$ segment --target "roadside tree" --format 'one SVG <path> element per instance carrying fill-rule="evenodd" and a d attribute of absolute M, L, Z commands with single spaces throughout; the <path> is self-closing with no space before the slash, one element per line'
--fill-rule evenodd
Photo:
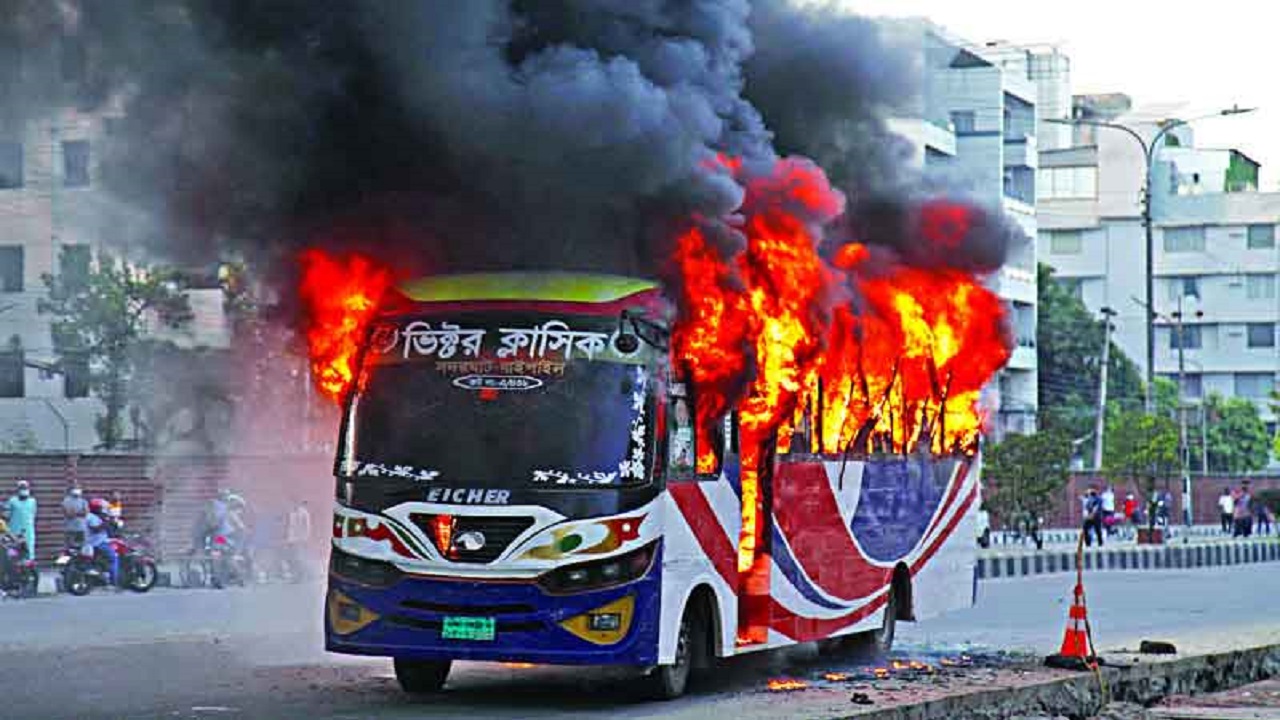
<path fill-rule="evenodd" d="M 1038 268 L 1037 344 L 1038 370 L 1038 428 L 1060 431 L 1070 438 L 1089 438 L 1079 446 L 1085 458 L 1092 458 L 1094 424 L 1096 417 L 1104 325 L 1100 318 L 1090 313 L 1078 296 L 1055 279 L 1052 268 L 1041 263 Z M 1142 382 L 1136 365 L 1112 341 L 1109 352 L 1108 373 L 1108 397 L 1112 402 L 1140 403 L 1143 396 Z"/>
<path fill-rule="evenodd" d="M 990 491 L 984 498 L 986 508 L 998 518 L 1005 527 L 1014 527 L 1026 533 L 1038 527 L 1039 521 L 1054 505 L 1055 498 L 1068 483 L 1071 451 L 1070 439 L 1060 432 L 1049 430 L 1030 435 L 1010 434 L 1001 442 L 984 451 L 984 475 L 989 484 Z"/>
<path fill-rule="evenodd" d="M 86 256 L 71 255 L 69 246 L 63 250 L 60 274 L 42 276 L 49 293 L 38 304 L 39 312 L 53 316 L 52 333 L 60 371 L 85 378 L 88 390 L 104 404 L 105 408 L 97 423 L 100 445 L 105 449 L 119 449 L 124 437 L 124 417 L 129 404 L 130 390 L 138 355 L 159 341 L 148 338 L 148 331 L 157 325 L 178 328 L 187 324 L 193 315 L 174 272 L 132 264 L 104 256 L 93 265 Z"/>
<path fill-rule="evenodd" d="M 1174 476 L 1179 466 L 1178 455 L 1179 433 L 1177 424 L 1170 415 L 1163 412 L 1148 414 L 1140 409 L 1123 409 L 1118 405 L 1112 405 L 1108 410 L 1105 436 L 1103 472 L 1114 481 L 1130 481 L 1141 487 L 1148 504 L 1148 527 L 1154 529 L 1156 517 L 1154 500 L 1157 481 Z"/>

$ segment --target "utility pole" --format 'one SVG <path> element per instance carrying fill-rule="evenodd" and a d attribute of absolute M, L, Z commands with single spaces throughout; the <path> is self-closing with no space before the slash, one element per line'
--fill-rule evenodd
<path fill-rule="evenodd" d="M 1100 373 L 1100 381 L 1095 423 L 1095 449 L 1093 466 L 1095 470 L 1101 470 L 1103 462 L 1105 419 L 1107 396 L 1110 338 L 1110 333 L 1112 328 L 1111 319 L 1116 313 L 1110 306 L 1104 306 L 1101 310 L 1104 328 Z"/>
<path fill-rule="evenodd" d="M 1202 474 L 1207 475 L 1209 471 L 1208 464 L 1207 435 L 1207 424 L 1208 418 L 1207 409 L 1207 405 L 1202 401 L 1200 405 L 1201 423 L 1201 446 Z"/>
<path fill-rule="evenodd" d="M 1179 450 L 1182 480 L 1182 503 L 1185 525 L 1190 526 L 1192 522 L 1190 463 L 1186 406 L 1184 394 L 1185 368 L 1185 348 L 1183 295 L 1179 293 L 1177 310 L 1173 315 L 1177 340 L 1178 360 L 1178 382 Z M 1202 311 L 1196 311 L 1197 318 L 1204 316 Z"/>

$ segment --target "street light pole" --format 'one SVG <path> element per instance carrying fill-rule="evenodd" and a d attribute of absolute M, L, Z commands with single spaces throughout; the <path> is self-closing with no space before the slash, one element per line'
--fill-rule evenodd
<path fill-rule="evenodd" d="M 1094 469 L 1098 471 L 1102 470 L 1104 445 L 1105 417 L 1107 398 L 1107 392 L 1111 322 L 1111 317 L 1117 313 L 1107 305 L 1101 308 L 1104 329 L 1100 373 L 1100 381 L 1095 423 L 1095 436 Z"/>
<path fill-rule="evenodd" d="M 1146 362 L 1145 375 L 1146 387 L 1145 400 L 1146 412 L 1150 414 L 1155 411 L 1154 392 L 1154 374 L 1155 354 L 1154 331 L 1154 254 L 1152 204 L 1152 184 L 1153 168 L 1160 142 L 1171 130 L 1188 125 L 1192 122 L 1212 117 L 1237 115 L 1251 112 L 1256 108 L 1242 108 L 1237 105 L 1217 112 L 1192 118 L 1161 123 L 1160 128 L 1149 142 L 1134 128 L 1118 123 L 1085 119 L 1065 119 L 1047 118 L 1046 122 L 1058 124 L 1104 127 L 1123 131 L 1137 141 L 1142 150 L 1145 165 L 1141 198 L 1141 219 L 1144 229 L 1146 254 L 1145 263 L 1145 303 L 1148 310 L 1145 327 L 1146 345 Z"/>

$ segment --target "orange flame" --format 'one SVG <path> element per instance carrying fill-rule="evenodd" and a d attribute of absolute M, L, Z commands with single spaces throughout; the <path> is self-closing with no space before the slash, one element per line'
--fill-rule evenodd
<path fill-rule="evenodd" d="M 837 672 L 827 672 L 822 676 L 825 680 L 833 682 L 842 682 L 850 680 L 851 676 L 847 673 Z"/>
<path fill-rule="evenodd" d="M 908 452 L 919 446 L 938 454 L 974 452 L 985 419 L 978 402 L 982 387 L 1008 359 L 1010 351 L 1002 302 L 973 275 L 953 269 L 926 269 L 897 262 L 874 262 L 873 252 L 863 244 L 846 243 L 825 256 L 819 252 L 821 225 L 843 211 L 843 196 L 830 186 L 821 169 L 803 160 L 779 159 L 765 176 L 730 158 L 720 158 L 719 169 L 734 176 L 746 189 L 738 226 L 746 245 L 733 262 L 725 262 L 704 228 L 694 226 L 677 239 L 675 260 L 681 279 L 680 315 L 673 338 L 673 355 L 695 388 L 699 472 L 715 470 L 713 435 L 727 411 L 737 408 L 741 459 L 742 525 L 738 548 L 738 571 L 747 573 L 757 562 L 761 539 L 759 475 L 776 452 Z M 938 203 L 921 208 L 921 239 L 942 252 L 954 252 L 968 231 L 969 210 L 963 206 Z M 807 447 L 791 447 L 792 435 L 807 436 Z"/>
<path fill-rule="evenodd" d="M 890 677 L 890 670 L 887 668 L 881 667 L 877 667 L 872 670 L 873 675 L 878 679 L 884 679 Z"/>
<path fill-rule="evenodd" d="M 783 679 L 770 679 L 767 684 L 768 691 L 779 692 L 794 691 L 804 689 L 808 687 L 808 683 L 800 680 L 787 678 Z"/>
<path fill-rule="evenodd" d="M 299 293 L 306 309 L 307 323 L 307 338 L 312 375 L 318 389 L 330 399 L 340 403 L 355 378 L 355 360 L 366 329 L 380 297 L 392 282 L 391 272 L 365 256 L 355 254 L 340 258 L 331 256 L 317 249 L 311 249 L 303 252 L 299 259 L 302 274 Z"/>

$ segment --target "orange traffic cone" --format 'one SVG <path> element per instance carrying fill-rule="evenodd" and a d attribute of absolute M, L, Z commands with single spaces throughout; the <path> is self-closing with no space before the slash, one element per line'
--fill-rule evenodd
<path fill-rule="evenodd" d="M 1079 580 L 1074 588 L 1067 626 L 1059 653 L 1046 657 L 1045 664 L 1051 667 L 1067 669 L 1091 669 L 1096 661 L 1096 657 L 1091 653 L 1089 632 L 1083 585 Z"/>

